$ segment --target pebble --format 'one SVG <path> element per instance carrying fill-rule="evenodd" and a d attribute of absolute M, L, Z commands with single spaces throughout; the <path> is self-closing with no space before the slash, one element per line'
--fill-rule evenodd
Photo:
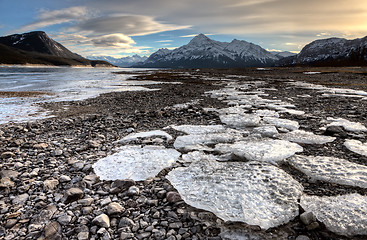
<path fill-rule="evenodd" d="M 65 193 L 65 203 L 70 203 L 76 201 L 80 199 L 84 196 L 84 192 L 79 188 L 72 188 L 68 189 Z"/>
<path fill-rule="evenodd" d="M 108 228 L 110 227 L 110 221 L 109 217 L 105 214 L 102 214 L 98 216 L 93 219 L 92 222 L 94 224 L 101 227 Z"/>
<path fill-rule="evenodd" d="M 114 202 L 110 203 L 107 207 L 107 214 L 111 216 L 118 215 L 122 214 L 125 210 L 120 204 L 116 202 Z"/>

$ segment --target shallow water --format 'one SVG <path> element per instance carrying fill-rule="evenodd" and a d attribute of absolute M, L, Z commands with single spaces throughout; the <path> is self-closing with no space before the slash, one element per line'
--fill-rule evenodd
<path fill-rule="evenodd" d="M 125 81 L 134 75 L 128 74 L 113 74 L 113 72 L 126 70 L 130 72 L 138 70 L 136 69 L 89 68 L 53 67 L 32 67 L 16 66 L 8 67 L 0 66 L 0 124 L 12 121 L 24 121 L 38 118 L 45 117 L 44 111 L 35 105 L 35 103 L 45 101 L 68 101 L 81 100 L 98 96 L 99 94 L 117 91 L 146 91 L 151 90 L 142 85 L 155 84 L 158 82 L 149 82 Z M 50 93 L 34 97 L 13 97 L 11 98 L 2 96 L 1 92 L 34 92 L 34 91 Z"/>

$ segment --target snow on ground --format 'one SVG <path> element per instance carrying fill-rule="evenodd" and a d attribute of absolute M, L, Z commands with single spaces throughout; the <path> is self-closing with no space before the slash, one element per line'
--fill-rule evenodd
<path fill-rule="evenodd" d="M 119 152 L 102 159 L 93 164 L 93 168 L 96 174 L 103 180 L 131 179 L 138 181 L 146 180 L 148 178 L 154 177 L 163 169 L 172 165 L 180 157 L 181 153 L 173 149 L 167 149 L 163 147 L 155 146 L 146 146 L 142 148 L 141 146 L 123 146 Z"/>
<path fill-rule="evenodd" d="M 327 122 L 329 122 L 326 127 L 335 126 L 339 126 L 343 127 L 346 131 L 355 132 L 367 132 L 367 129 L 363 124 L 355 122 L 352 122 L 348 120 L 341 118 L 329 118 L 331 117 L 327 118 Z"/>
<path fill-rule="evenodd" d="M 355 140 L 346 140 L 344 143 L 345 147 L 351 151 L 364 156 L 367 156 L 367 143 L 362 143 L 361 141 Z"/>
<path fill-rule="evenodd" d="M 315 133 L 308 132 L 301 130 L 295 130 L 290 132 L 277 135 L 278 138 L 292 142 L 307 144 L 323 144 L 331 142 L 332 142 L 337 138 L 333 137 L 320 135 L 313 134 Z"/>
<path fill-rule="evenodd" d="M 319 221 L 323 223 L 326 227 L 326 228 L 335 233 L 348 236 L 361 235 L 367 235 L 367 196 L 363 196 L 359 194 L 349 194 L 346 195 L 327 197 L 312 196 L 302 195 L 300 204 L 305 211 L 309 211 L 313 213 Z"/>
<path fill-rule="evenodd" d="M 192 206 L 212 212 L 225 221 L 237 221 L 244 222 L 251 225 L 259 225 L 262 229 L 266 229 L 277 226 L 290 221 L 298 215 L 298 205 L 297 201 L 302 193 L 303 187 L 289 175 L 282 170 L 276 167 L 266 163 L 256 162 L 228 162 L 222 163 L 209 159 L 203 159 L 192 164 L 187 168 L 179 168 L 175 169 L 168 174 L 167 178 L 179 192 L 185 202 Z"/>
<path fill-rule="evenodd" d="M 362 165 L 350 162 L 346 160 L 333 157 L 315 156 L 306 156 L 298 155 L 300 156 L 295 156 L 287 160 L 292 166 L 305 174 L 309 177 L 314 180 L 319 180 L 332 183 L 336 183 L 341 185 L 356 186 L 362 188 L 367 188 L 367 166 Z"/>
<path fill-rule="evenodd" d="M 261 139 L 254 139 L 256 140 L 243 141 L 237 142 L 233 144 L 216 144 L 215 150 L 219 152 L 224 154 L 231 153 L 238 157 L 246 159 L 250 161 L 255 161 L 276 162 L 281 161 L 285 159 L 294 155 L 295 153 L 304 151 L 302 147 L 295 143 L 283 140 Z"/>

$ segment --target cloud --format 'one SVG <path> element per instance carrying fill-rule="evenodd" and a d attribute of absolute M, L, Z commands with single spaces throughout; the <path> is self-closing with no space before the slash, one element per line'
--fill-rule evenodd
<path fill-rule="evenodd" d="M 173 40 L 162 40 L 158 41 L 155 42 L 159 43 L 164 43 L 173 42 Z"/>
<path fill-rule="evenodd" d="M 106 47 L 125 48 L 130 48 L 132 44 L 136 44 L 134 40 L 131 38 L 125 35 L 121 34 L 108 34 L 110 35 L 105 35 L 101 37 L 95 38 L 90 40 L 95 46 L 102 47 Z"/>
<path fill-rule="evenodd" d="M 191 27 L 187 25 L 183 26 L 163 23 L 156 21 L 153 17 L 140 15 L 123 15 L 121 16 L 105 16 L 97 18 L 89 19 L 85 21 L 81 22 L 70 28 L 70 30 L 75 31 L 85 31 L 94 33 L 98 34 L 119 33 L 130 36 L 141 36 L 160 32 L 176 30 L 183 29 Z"/>
<path fill-rule="evenodd" d="M 18 32 L 24 32 L 41 28 L 53 25 L 83 20 L 83 19 L 87 18 L 88 14 L 87 8 L 82 6 L 75 6 L 77 7 L 64 8 L 64 9 L 49 11 L 51 10 L 44 10 L 44 9 L 40 11 L 38 16 L 38 20 L 24 26 L 16 30 Z"/>
<path fill-rule="evenodd" d="M 182 38 L 192 38 L 198 35 L 199 34 L 189 34 L 191 35 L 187 35 L 179 36 Z M 215 35 L 216 34 L 203 34 L 207 36 Z"/>

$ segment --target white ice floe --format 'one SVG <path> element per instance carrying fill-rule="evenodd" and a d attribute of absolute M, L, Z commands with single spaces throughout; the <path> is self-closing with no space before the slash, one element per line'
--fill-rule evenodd
<path fill-rule="evenodd" d="M 269 110 L 265 109 L 266 110 L 257 110 L 255 113 L 255 115 L 257 115 L 261 117 L 274 117 L 279 118 L 279 113 L 277 113 L 277 112 L 273 110 Z"/>
<path fill-rule="evenodd" d="M 321 72 L 314 72 L 310 71 L 312 72 L 303 72 L 303 74 L 308 75 L 321 74 Z"/>
<path fill-rule="evenodd" d="M 295 156 L 287 160 L 292 166 L 305 174 L 311 178 L 311 179 L 351 186 L 356 186 L 362 188 L 367 188 L 367 166 L 362 165 L 350 162 L 346 160 L 333 157 L 317 156 L 306 156 L 298 155 L 300 156 Z"/>
<path fill-rule="evenodd" d="M 140 146 L 125 146 L 120 148 L 120 152 L 114 154 L 100 160 L 93 164 L 93 168 L 96 174 L 103 180 L 132 179 L 136 181 L 141 181 L 155 176 L 163 169 L 172 165 L 180 157 L 181 153 L 173 149 L 167 149 L 163 147 L 155 146 L 146 146 L 143 148 Z"/>
<path fill-rule="evenodd" d="M 182 158 L 183 162 L 188 163 L 196 162 L 197 161 L 201 161 L 207 159 L 217 161 L 228 161 L 228 159 L 223 156 L 218 156 L 210 154 L 207 154 L 201 151 L 195 151 L 184 154 L 183 154 L 181 158 Z"/>
<path fill-rule="evenodd" d="M 367 143 L 362 143 L 361 141 L 355 140 L 346 140 L 344 143 L 345 147 L 351 151 L 364 156 L 367 156 Z"/>
<path fill-rule="evenodd" d="M 243 138 L 243 133 L 232 129 L 228 129 L 226 132 L 220 133 L 199 134 L 197 135 L 186 135 L 177 137 L 174 143 L 174 147 L 179 150 L 183 151 L 202 150 L 209 150 L 211 149 L 207 146 L 209 145 L 213 145 L 219 143 L 226 143 L 233 142 L 239 140 Z"/>
<path fill-rule="evenodd" d="M 227 129 L 222 125 L 183 125 L 175 126 L 177 125 L 175 125 L 169 126 L 175 130 L 182 132 L 186 134 L 197 135 L 201 134 L 216 133 L 220 133 L 225 131 Z"/>
<path fill-rule="evenodd" d="M 259 116 L 250 114 L 230 114 L 226 115 L 221 115 L 219 116 L 222 123 L 225 124 L 230 127 L 237 128 L 242 128 L 259 126 L 261 119 Z"/>
<path fill-rule="evenodd" d="M 323 223 L 326 227 L 329 230 L 340 235 L 350 236 L 361 235 L 367 235 L 367 196 L 363 196 L 359 194 L 349 194 L 345 195 L 326 197 L 312 196 L 302 195 L 300 203 L 302 208 L 313 213 L 319 221 Z"/>
<path fill-rule="evenodd" d="M 297 130 L 299 127 L 299 123 L 296 121 L 285 119 L 278 118 L 272 117 L 264 117 L 263 120 L 267 123 L 275 126 L 279 128 L 284 128 L 290 130 Z"/>
<path fill-rule="evenodd" d="M 253 133 L 257 133 L 261 135 L 263 137 L 272 137 L 278 134 L 279 133 L 275 126 L 270 125 L 268 126 L 263 126 L 257 127 L 253 129 Z"/>
<path fill-rule="evenodd" d="M 286 140 L 293 142 L 307 144 L 323 144 L 331 142 L 332 142 L 337 138 L 333 137 L 320 135 L 317 135 L 311 132 L 307 132 L 302 130 L 295 130 L 290 132 L 282 134 L 277 135 L 277 137 L 281 139 Z"/>
<path fill-rule="evenodd" d="M 271 162 L 278 162 L 283 160 L 294 155 L 295 153 L 304 151 L 302 147 L 295 143 L 283 140 L 278 140 L 262 139 L 260 140 L 255 140 L 243 141 L 237 142 L 233 144 L 216 144 L 215 150 L 221 153 L 231 153 L 238 157 L 244 158 L 251 161 L 251 160 Z"/>
<path fill-rule="evenodd" d="M 230 114 L 244 114 L 245 112 L 245 107 L 244 109 L 242 105 L 241 106 L 237 106 L 225 108 L 215 110 L 221 115 Z"/>
<path fill-rule="evenodd" d="M 279 111 L 282 113 L 284 112 L 292 115 L 300 115 L 298 116 L 303 115 L 306 113 L 304 111 L 292 109 L 285 108 L 285 109 Z"/>
<path fill-rule="evenodd" d="M 163 138 L 168 142 L 172 140 L 172 136 L 171 136 L 167 133 L 161 130 L 156 130 L 152 131 L 135 133 L 130 134 L 126 136 L 117 142 L 126 143 L 133 141 L 136 141 L 141 139 L 150 138 Z"/>
<path fill-rule="evenodd" d="M 288 222 L 298 215 L 298 200 L 303 192 L 303 187 L 289 175 L 281 169 L 266 163 L 256 162 L 228 162 L 222 163 L 209 159 L 202 159 L 204 160 L 194 162 L 187 168 L 179 168 L 175 169 L 168 174 L 167 178 L 179 192 L 186 203 L 197 208 L 213 212 L 216 215 L 226 221 L 235 221 L 244 222 L 251 225 L 257 225 L 264 229 L 275 227 Z"/>
<path fill-rule="evenodd" d="M 332 126 L 339 126 L 343 127 L 346 131 L 355 132 L 366 132 L 367 130 L 367 129 L 363 124 L 356 122 L 352 122 L 348 120 L 340 118 L 327 118 L 327 121 L 331 123 L 327 124 L 327 127 Z"/>

